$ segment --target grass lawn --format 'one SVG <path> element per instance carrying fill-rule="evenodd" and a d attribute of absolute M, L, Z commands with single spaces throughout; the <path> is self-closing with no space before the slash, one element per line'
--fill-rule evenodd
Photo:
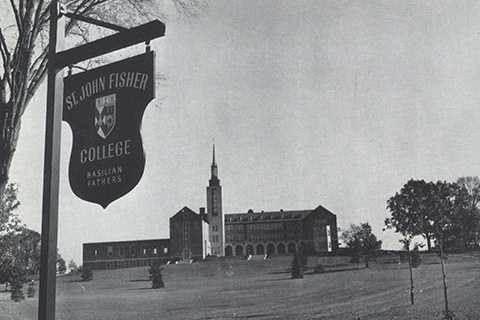
<path fill-rule="evenodd" d="M 406 264 L 378 262 L 366 270 L 355 265 L 345 264 L 345 259 L 309 257 L 309 269 L 303 279 L 290 279 L 289 267 L 292 257 L 275 257 L 265 260 L 250 260 L 220 259 L 214 261 L 164 266 L 163 276 L 166 287 L 162 289 L 152 290 L 147 267 L 116 270 L 94 271 L 94 280 L 89 282 L 79 282 L 80 274 L 61 276 L 57 278 L 57 319 L 205 319 L 331 319 L 335 320 L 358 319 L 440 319 L 444 306 L 441 270 L 437 255 L 422 255 L 423 264 L 414 271 L 416 293 L 414 306 L 410 306 L 409 287 L 409 270 Z M 450 307 L 460 319 L 480 319 L 480 254 L 452 254 L 447 261 L 447 281 Z M 36 298 L 28 298 L 20 303 L 10 302 L 10 293 L 0 292 L 0 320 L 37 319 L 38 284 Z M 319 262 L 325 264 L 327 273 L 314 275 L 310 270 Z"/>

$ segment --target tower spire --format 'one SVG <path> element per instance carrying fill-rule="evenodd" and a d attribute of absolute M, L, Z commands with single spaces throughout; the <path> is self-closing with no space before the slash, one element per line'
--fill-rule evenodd
<path fill-rule="evenodd" d="M 212 157 L 213 161 L 212 159 L 212 165 L 216 166 L 215 157 L 215 144 L 213 144 L 213 159 Z"/>
<path fill-rule="evenodd" d="M 215 146 L 213 143 L 213 149 L 211 171 L 211 176 L 210 183 L 211 187 L 213 185 L 219 186 L 218 171 L 217 165 L 215 159 Z"/>

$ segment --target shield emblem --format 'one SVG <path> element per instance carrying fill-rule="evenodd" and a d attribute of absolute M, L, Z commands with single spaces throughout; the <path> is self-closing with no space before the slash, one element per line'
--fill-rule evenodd
<path fill-rule="evenodd" d="M 98 135 L 104 139 L 106 139 L 115 126 L 116 110 L 116 94 L 112 94 L 104 97 L 97 98 L 95 103 L 96 107 L 95 122 L 95 128 Z"/>
<path fill-rule="evenodd" d="M 145 169 L 145 158 L 140 129 L 144 112 L 147 106 L 154 97 L 154 52 L 150 52 L 84 72 L 69 76 L 64 79 L 64 99 L 63 118 L 72 128 L 73 142 L 69 166 L 69 181 L 73 192 L 81 199 L 99 204 L 105 208 L 112 202 L 128 193 L 139 183 Z"/>

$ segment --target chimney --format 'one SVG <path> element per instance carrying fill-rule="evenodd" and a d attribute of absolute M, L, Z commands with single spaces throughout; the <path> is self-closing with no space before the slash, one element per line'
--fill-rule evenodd
<path fill-rule="evenodd" d="M 201 207 L 199 208 L 201 219 L 206 222 L 207 222 L 207 217 L 205 213 L 205 207 Z"/>

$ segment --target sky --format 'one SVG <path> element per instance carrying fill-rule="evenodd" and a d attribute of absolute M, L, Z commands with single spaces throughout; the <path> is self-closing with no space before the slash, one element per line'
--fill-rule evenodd
<path fill-rule="evenodd" d="M 157 85 L 156 98 L 147 108 L 143 119 L 142 134 L 146 158 L 145 173 L 136 188 L 104 209 L 98 205 L 78 199 L 70 189 L 67 172 L 73 136 L 67 123 L 63 123 L 58 245 L 63 258 L 81 264 L 82 242 L 169 238 L 169 218 L 185 206 L 197 211 L 205 205 L 214 142 L 222 192 L 224 213 L 314 209 L 320 204 L 337 215 L 338 226 L 346 230 L 351 223 L 369 222 L 384 248 L 399 248 L 398 237 L 391 231 L 381 231 L 389 214 L 385 203 L 410 179 L 456 181 L 458 177 L 479 175 L 480 107 L 480 26 L 478 1 L 367 1 L 215 0 L 195 18 L 188 20 L 178 15 L 168 2 L 161 3 L 167 35 L 151 42 L 155 51 L 157 71 L 166 79 Z M 40 231 L 41 218 L 46 87 L 42 87 L 23 117 L 21 135 L 10 173 L 10 181 L 19 184 L 20 218 L 30 228 Z M 113 57 L 136 55 L 145 50 L 141 45 Z"/>

